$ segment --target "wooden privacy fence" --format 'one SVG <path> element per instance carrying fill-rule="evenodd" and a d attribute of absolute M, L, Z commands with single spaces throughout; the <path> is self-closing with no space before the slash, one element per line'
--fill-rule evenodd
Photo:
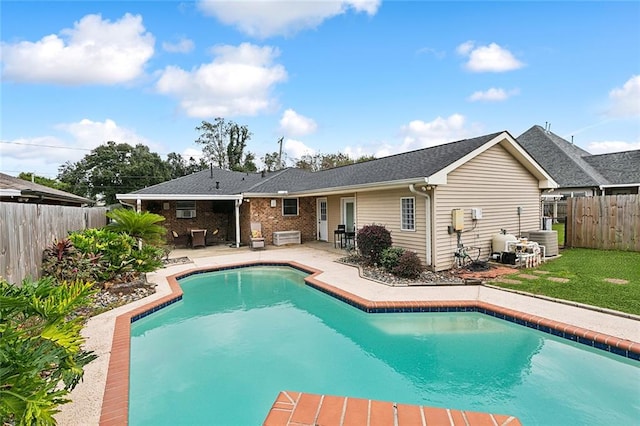
<path fill-rule="evenodd" d="M 568 199 L 568 208 L 566 238 L 566 242 L 569 247 L 577 247 L 634 251 L 640 251 L 640 195 L 632 194 L 628 195 L 618 195 L 572 198 Z"/>
<path fill-rule="evenodd" d="M 34 204 L 12 203 L 0 202 L 0 276 L 10 283 L 18 284 L 24 279 L 29 277 L 35 279 L 39 278 L 43 250 L 55 240 L 66 237 L 70 231 L 80 230 L 90 228 L 100 228 L 106 225 L 106 207 L 87 208 Z"/>

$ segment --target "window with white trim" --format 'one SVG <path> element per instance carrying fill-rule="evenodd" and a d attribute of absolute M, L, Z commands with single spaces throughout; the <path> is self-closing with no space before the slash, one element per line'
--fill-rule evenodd
<path fill-rule="evenodd" d="M 415 197 L 402 197 L 401 200 L 401 230 L 406 231 L 415 231 Z"/>
<path fill-rule="evenodd" d="M 282 216 L 298 216 L 299 207 L 298 198 L 282 198 Z"/>

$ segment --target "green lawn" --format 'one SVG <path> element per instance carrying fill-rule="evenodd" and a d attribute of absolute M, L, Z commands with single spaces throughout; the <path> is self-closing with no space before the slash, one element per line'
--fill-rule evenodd
<path fill-rule="evenodd" d="M 499 282 L 493 283 L 498 286 L 561 299 L 573 301 L 633 314 L 640 315 L 640 253 L 575 248 L 561 251 L 561 257 L 543 263 L 540 267 L 521 271 L 520 273 L 535 275 L 534 271 L 549 271 L 535 280 L 519 279 L 516 274 L 503 277 L 520 281 L 520 284 L 508 284 Z M 628 284 L 613 284 L 603 280 L 607 278 L 627 280 Z M 550 281 L 548 277 L 567 278 L 570 282 L 562 283 Z"/>
<path fill-rule="evenodd" d="M 565 240 L 565 224 L 563 223 L 553 223 L 552 226 L 552 230 L 553 230 L 557 231 L 558 243 L 559 246 L 564 246 Z"/>

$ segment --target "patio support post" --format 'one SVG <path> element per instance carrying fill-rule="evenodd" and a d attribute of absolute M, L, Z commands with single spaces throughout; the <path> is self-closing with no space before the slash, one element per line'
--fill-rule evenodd
<path fill-rule="evenodd" d="M 242 202 L 242 199 L 237 199 L 235 202 L 235 228 L 236 248 L 239 248 L 240 244 L 240 224 L 239 211 L 239 207 Z"/>
<path fill-rule="evenodd" d="M 139 214 L 141 211 L 141 200 L 139 197 L 136 201 L 136 210 Z"/>

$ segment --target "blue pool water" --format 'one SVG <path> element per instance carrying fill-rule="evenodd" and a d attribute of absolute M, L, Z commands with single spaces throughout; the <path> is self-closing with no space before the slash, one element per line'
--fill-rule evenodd
<path fill-rule="evenodd" d="M 190 276 L 179 281 L 184 291 L 183 300 L 131 324 L 130 425 L 261 425 L 279 391 L 286 390 L 357 397 L 519 416 L 524 425 L 570 424 L 575 425 L 638 424 L 640 417 L 640 363 L 478 313 L 437 313 L 367 314 L 303 284 L 304 273 L 287 267 L 251 267 Z"/>

